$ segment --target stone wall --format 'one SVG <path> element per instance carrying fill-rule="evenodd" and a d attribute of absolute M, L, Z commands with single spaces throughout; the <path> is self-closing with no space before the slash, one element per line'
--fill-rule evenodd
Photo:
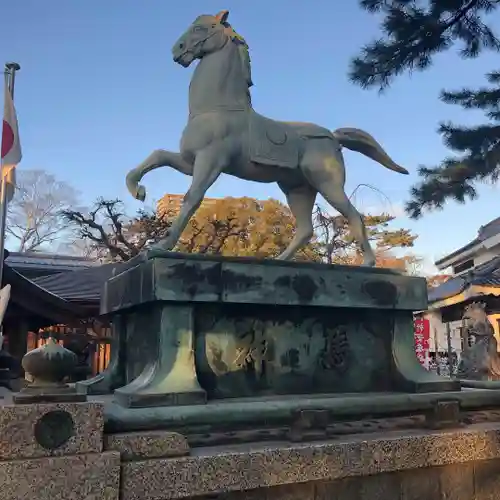
<path fill-rule="evenodd" d="M 335 440 L 304 443 L 260 443 L 192 449 L 188 450 L 180 438 L 167 440 L 168 433 L 157 433 L 153 442 L 164 443 L 160 446 L 148 446 L 148 432 L 129 435 L 127 439 L 116 437 L 104 448 L 120 452 L 123 460 L 121 470 L 121 499 L 126 500 L 164 500 L 172 498 L 263 499 L 328 499 L 353 500 L 366 498 L 435 500 L 440 499 L 475 500 L 500 497 L 500 425 L 496 423 L 473 424 L 466 429 L 442 431 L 389 432 L 359 436 L 346 436 Z"/>
<path fill-rule="evenodd" d="M 490 500 L 500 498 L 500 459 L 473 463 L 459 464 L 389 473 L 385 473 L 362 477 L 350 478 L 334 481 L 321 481 L 236 492 L 198 497 L 197 500 L 215 499 L 220 500 L 374 500 L 378 499 L 385 500 Z"/>
<path fill-rule="evenodd" d="M 152 431 L 106 434 L 103 429 L 103 404 L 94 402 L 35 404 L 7 404 L 0 404 L 0 483 L 2 500 L 58 500 L 63 499 L 96 500 L 167 500 L 171 499 L 268 500 L 377 500 L 479 500 L 500 499 L 500 422 L 486 422 L 468 425 L 457 429 L 437 430 L 390 431 L 360 435 L 347 435 L 324 441 L 251 443 L 192 448 L 182 434 L 166 431 Z"/>

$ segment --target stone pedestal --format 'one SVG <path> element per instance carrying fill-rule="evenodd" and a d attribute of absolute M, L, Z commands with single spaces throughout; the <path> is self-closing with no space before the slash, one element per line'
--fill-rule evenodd
<path fill-rule="evenodd" d="M 399 391 L 414 393 L 459 390 L 459 383 L 441 378 L 425 370 L 415 357 L 412 312 L 426 308 L 426 281 L 422 278 L 408 277 L 391 270 L 250 259 L 232 259 L 167 253 L 162 255 L 148 255 L 136 265 L 106 283 L 101 305 L 101 313 L 111 316 L 117 330 L 116 348 L 108 372 L 95 379 L 79 385 L 79 391 L 101 392 L 103 385 L 115 390 L 116 402 L 125 407 L 144 407 L 199 404 L 229 398 L 318 393 L 324 394 L 390 392 Z"/>
<path fill-rule="evenodd" d="M 264 444 L 257 432 L 251 444 L 232 441 L 228 446 L 197 446 L 183 434 L 164 430 L 103 434 L 103 404 L 95 402 L 10 405 L 0 406 L 0 480 L 2 500 L 166 500 L 173 499 L 262 500 L 370 500 L 380 498 L 391 500 L 487 500 L 498 497 L 500 464 L 500 411 L 465 411 L 453 414 L 438 405 L 429 413 L 429 421 L 413 419 L 414 428 L 410 430 L 408 418 L 400 430 L 386 421 L 370 427 L 374 420 L 366 419 L 359 428 L 349 422 L 347 433 L 334 439 L 306 440 L 298 443 L 285 436 Z M 428 425 L 437 419 L 455 426 L 446 430 L 429 429 Z M 338 420 L 325 415 L 315 423 L 321 425 L 338 425 Z M 489 407 L 498 406 L 498 391 L 483 391 L 490 394 Z M 314 411 L 301 420 L 314 423 Z"/>
<path fill-rule="evenodd" d="M 103 404 L 88 402 L 79 403 L 52 403 L 44 404 L 0 405 L 0 480 L 2 500 L 54 500 L 74 498 L 89 500 L 119 500 L 120 454 L 115 451 L 103 451 Z"/>

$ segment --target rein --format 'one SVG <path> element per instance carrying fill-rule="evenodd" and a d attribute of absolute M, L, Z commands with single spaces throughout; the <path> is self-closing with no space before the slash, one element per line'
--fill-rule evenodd
<path fill-rule="evenodd" d="M 201 44 L 203 44 L 213 36 L 215 36 L 218 32 L 217 30 L 213 30 L 211 33 L 204 38 L 199 40 L 195 43 L 192 46 L 189 50 L 186 50 L 183 54 L 189 53 L 190 52 L 194 52 L 194 50 L 192 50 L 196 48 Z"/>

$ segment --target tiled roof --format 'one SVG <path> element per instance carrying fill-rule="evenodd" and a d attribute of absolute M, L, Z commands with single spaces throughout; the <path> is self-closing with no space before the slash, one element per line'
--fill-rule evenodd
<path fill-rule="evenodd" d="M 474 269 L 470 276 L 469 280 L 470 284 L 474 285 L 491 286 L 500 286 L 500 256 L 499 256 L 484 264 Z"/>
<path fill-rule="evenodd" d="M 94 260 L 80 256 L 53 254 L 34 252 L 8 252 L 8 256 L 6 259 L 6 263 L 12 267 L 16 268 L 25 267 L 48 267 L 55 268 L 59 270 L 72 270 L 91 267 L 92 266 L 98 265 Z"/>
<path fill-rule="evenodd" d="M 458 294 L 465 290 L 469 286 L 496 286 L 500 287 L 500 256 L 475 268 L 469 272 L 458 277 L 454 277 L 437 287 L 429 289 L 428 294 L 428 298 L 429 302 L 434 302 L 445 299 Z"/>
<path fill-rule="evenodd" d="M 112 263 L 97 266 L 85 269 L 60 273 L 49 276 L 40 277 L 33 280 L 36 284 L 57 295 L 69 301 L 78 302 L 99 302 L 102 288 L 106 280 L 128 268 L 128 263 Z"/>
<path fill-rule="evenodd" d="M 454 277 L 436 287 L 428 289 L 428 302 L 434 302 L 448 298 L 458 294 L 462 292 L 466 285 L 465 280 L 460 277 Z"/>
<path fill-rule="evenodd" d="M 478 231 L 478 235 L 477 239 L 480 241 L 483 241 L 487 239 L 500 233 L 500 217 L 498 217 L 484 225 L 480 227 Z"/>
<path fill-rule="evenodd" d="M 6 264 L 3 265 L 3 284 L 10 284 L 12 288 L 10 302 L 7 311 L 8 316 L 11 305 L 21 311 L 25 311 L 28 316 L 31 328 L 32 326 L 40 327 L 62 322 L 71 321 L 78 318 L 82 318 L 86 316 L 86 311 L 77 305 L 63 299 L 40 286 L 22 275 L 10 267 Z"/>

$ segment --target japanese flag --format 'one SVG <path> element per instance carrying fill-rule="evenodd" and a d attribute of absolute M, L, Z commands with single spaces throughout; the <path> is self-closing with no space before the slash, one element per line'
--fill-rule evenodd
<path fill-rule="evenodd" d="M 19 137 L 17 117 L 11 93 L 8 86 L 7 74 L 5 79 L 4 102 L 4 114 L 2 128 L 1 153 L 1 159 L 2 175 L 6 177 L 7 201 L 11 200 L 13 196 L 15 188 L 15 168 L 22 158 L 22 154 Z"/>

